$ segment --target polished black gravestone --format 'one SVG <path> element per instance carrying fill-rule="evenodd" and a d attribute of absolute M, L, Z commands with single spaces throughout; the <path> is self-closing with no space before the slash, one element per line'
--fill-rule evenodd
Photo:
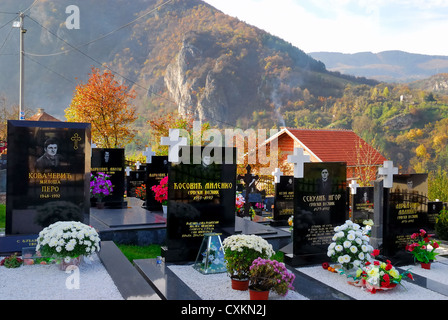
<path fill-rule="evenodd" d="M 204 156 L 201 164 L 201 157 L 198 162 L 193 156 L 199 154 L 199 156 L 204 154 L 199 147 L 181 147 L 182 155 L 190 152 L 191 158 L 190 163 L 172 163 L 169 170 L 168 189 L 167 242 L 165 257 L 168 262 L 181 261 L 194 261 L 197 255 L 205 233 L 219 233 L 224 237 L 234 232 L 235 221 L 236 173 L 236 150 L 232 148 L 222 148 L 220 153 L 224 156 L 227 149 L 227 154 L 233 154 L 233 163 L 223 163 L 209 162 L 208 156 Z"/>
<path fill-rule="evenodd" d="M 383 240 L 382 247 L 384 256 L 388 257 L 394 264 L 399 265 L 407 264 L 413 262 L 413 257 L 410 253 L 405 251 L 406 244 L 412 241 L 411 235 L 421 229 L 427 229 L 429 225 L 428 214 L 427 196 L 428 188 L 427 174 L 401 174 L 393 176 L 393 186 L 391 190 L 385 193 L 384 205 L 383 232 Z"/>
<path fill-rule="evenodd" d="M 353 195 L 352 216 L 352 221 L 362 226 L 364 220 L 372 219 L 373 222 L 374 214 L 374 187 L 357 187 L 357 193 Z"/>
<path fill-rule="evenodd" d="M 124 201 L 125 185 L 125 151 L 121 148 L 92 148 L 91 169 L 92 174 L 95 174 L 99 172 L 103 172 L 109 175 L 113 188 L 112 194 L 104 197 L 103 201 L 107 207 L 118 208 L 126 207 L 126 202 Z"/>
<path fill-rule="evenodd" d="M 440 212 L 444 209 L 443 202 L 441 201 L 428 201 L 428 227 L 429 231 L 434 232 L 435 232 L 435 227 L 436 219 Z"/>
<path fill-rule="evenodd" d="M 334 227 L 341 225 L 347 220 L 346 191 L 346 164 L 339 162 L 329 162 L 325 163 L 304 163 L 304 178 L 294 178 L 294 209 L 293 232 L 293 257 L 285 256 L 291 265 L 302 265 L 313 264 L 323 262 L 328 260 L 327 253 L 327 249 L 334 234 Z"/>
<path fill-rule="evenodd" d="M 91 158 L 90 133 L 90 124 L 84 123 L 51 122 L 35 121 L 20 121 L 10 120 L 8 124 L 8 142 L 6 220 L 6 235 L 22 235 L 37 234 L 45 227 L 57 221 L 66 220 L 80 221 L 89 224 L 90 197 L 90 162 Z"/>
<path fill-rule="evenodd" d="M 128 175 L 127 178 L 127 196 L 130 197 L 136 197 L 136 189 L 146 183 L 147 178 L 146 175 L 146 169 L 144 169 L 140 168 L 140 169 L 134 171 L 130 171 L 129 177 Z"/>
<path fill-rule="evenodd" d="M 287 220 L 294 214 L 294 176 L 281 176 L 279 183 L 275 183 L 275 193 L 274 204 L 273 219 L 276 225 L 281 224 L 287 225 Z"/>
<path fill-rule="evenodd" d="M 154 186 L 159 185 L 161 180 L 168 175 L 169 166 L 168 157 L 166 156 L 151 156 L 151 163 L 146 164 L 146 172 L 147 176 L 146 189 L 147 194 L 146 201 L 146 209 L 153 211 L 162 211 L 162 204 L 155 200 L 155 192 L 150 189 Z"/>

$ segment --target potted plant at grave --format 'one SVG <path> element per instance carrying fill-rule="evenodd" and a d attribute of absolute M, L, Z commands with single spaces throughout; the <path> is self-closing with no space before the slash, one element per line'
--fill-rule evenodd
<path fill-rule="evenodd" d="M 284 264 L 274 260 L 258 258 L 255 259 L 250 267 L 249 275 L 250 279 L 249 289 L 251 300 L 268 300 L 269 292 L 272 291 L 282 296 L 285 296 L 289 290 L 294 290 L 292 284 L 296 276 L 292 273 L 288 272 Z"/>
<path fill-rule="evenodd" d="M 373 250 L 373 247 L 369 244 L 370 239 L 366 234 L 366 229 L 361 227 L 357 224 L 349 220 L 348 220 L 342 225 L 334 228 L 335 233 L 332 239 L 333 242 L 328 246 L 327 254 L 333 262 L 341 264 L 345 274 L 346 273 L 355 272 L 360 266 L 371 259 L 370 254 Z"/>
<path fill-rule="evenodd" d="M 61 270 L 65 270 L 70 265 L 79 265 L 83 256 L 88 256 L 100 250 L 100 239 L 98 234 L 94 228 L 77 221 L 59 221 L 43 229 L 38 235 L 37 242 L 36 251 L 40 251 L 43 256 L 52 256 L 59 260 Z"/>
<path fill-rule="evenodd" d="M 270 258 L 274 253 L 272 246 L 264 239 L 256 235 L 237 234 L 228 237 L 223 241 L 224 257 L 226 261 L 227 274 L 231 277 L 232 283 L 232 288 L 238 290 L 247 290 L 249 283 L 249 271 L 253 261 L 258 257 L 266 259 Z"/>
<path fill-rule="evenodd" d="M 430 269 L 431 262 L 432 262 L 436 259 L 435 257 L 440 253 L 434 252 L 439 246 L 440 243 L 430 238 L 433 236 L 429 234 L 423 229 L 420 229 L 420 233 L 413 233 L 411 236 L 412 242 L 406 246 L 406 251 L 409 251 L 414 257 L 414 261 L 418 261 L 421 263 L 421 267 L 425 269 Z"/>
<path fill-rule="evenodd" d="M 155 193 L 155 200 L 161 203 L 163 208 L 163 213 L 165 214 L 167 213 L 168 193 L 168 176 L 166 176 L 160 181 L 159 185 L 152 186 L 151 190 Z"/>
<path fill-rule="evenodd" d="M 374 260 L 371 262 L 366 262 L 362 267 L 358 269 L 353 281 L 348 283 L 353 285 L 365 288 L 371 293 L 375 293 L 379 291 L 391 290 L 401 283 L 402 278 L 406 276 L 413 280 L 413 275 L 408 270 L 400 274 L 395 267 L 394 268 L 389 259 L 385 262 Z M 372 256 L 374 257 L 378 256 L 380 251 L 376 249 L 372 251 Z"/>
<path fill-rule="evenodd" d="M 104 203 L 102 202 L 103 198 L 111 194 L 113 190 L 113 188 L 112 184 L 110 180 L 110 176 L 106 174 L 103 172 L 98 172 L 97 175 L 91 174 L 90 189 L 91 196 L 96 198 L 97 200 L 97 204 L 98 208 L 104 208 Z"/>

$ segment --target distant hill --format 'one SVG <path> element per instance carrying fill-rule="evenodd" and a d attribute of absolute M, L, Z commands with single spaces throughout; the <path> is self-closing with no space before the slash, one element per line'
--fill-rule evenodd
<path fill-rule="evenodd" d="M 385 51 L 377 53 L 365 52 L 350 54 L 346 54 L 334 52 L 313 52 L 309 53 L 310 56 L 324 63 L 328 70 L 339 72 L 360 77 L 361 76 L 385 82 L 392 82 L 405 83 L 425 79 L 439 73 L 448 73 L 448 56 L 442 56 L 415 54 L 401 51 Z"/>
<path fill-rule="evenodd" d="M 426 91 L 442 94 L 448 95 L 448 73 L 441 73 L 422 80 L 415 81 L 409 84 L 410 87 Z"/>
<path fill-rule="evenodd" d="M 107 66 L 122 80 L 136 90 L 137 96 L 135 103 L 139 111 L 141 123 L 155 115 L 178 108 L 181 113 L 191 112 L 201 119 L 216 125 L 229 127 L 237 125 L 243 128 L 254 126 L 270 127 L 285 124 L 282 118 L 283 108 L 298 105 L 303 108 L 315 97 L 341 97 L 346 84 L 372 83 L 368 80 L 329 72 L 324 65 L 282 39 L 228 16 L 200 0 L 69 0 L 47 1 L 40 0 L 25 14 L 25 33 L 25 105 L 30 109 L 44 108 L 46 112 L 61 119 L 72 98 L 76 85 L 80 81 L 86 82 L 91 66 Z M 11 102 L 18 102 L 18 30 L 11 28 L 11 15 L 0 14 L 0 41 L 6 40 L 0 54 L 0 70 L 8 77 L 0 77 L 0 93 Z M 65 8 L 70 5 L 77 5 L 80 11 L 80 29 L 68 29 L 65 24 L 68 15 Z M 26 9 L 33 1 L 2 0 L 1 12 L 15 12 Z"/>

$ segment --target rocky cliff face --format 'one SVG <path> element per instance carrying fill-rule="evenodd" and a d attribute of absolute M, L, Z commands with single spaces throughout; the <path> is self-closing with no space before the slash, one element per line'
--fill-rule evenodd
<path fill-rule="evenodd" d="M 196 118 L 203 121 L 215 122 L 225 118 L 224 111 L 229 107 L 227 101 L 225 92 L 219 82 L 215 68 L 219 62 L 215 62 L 214 65 L 206 62 L 207 58 L 204 54 L 203 48 L 200 48 L 195 45 L 190 37 L 186 37 L 180 50 L 176 57 L 167 67 L 164 80 L 168 90 L 177 103 L 180 114 L 185 115 L 192 112 Z M 204 64 L 208 67 L 203 68 Z M 198 73 L 198 69 L 203 69 L 199 72 Z"/>
<path fill-rule="evenodd" d="M 253 85 L 241 85 L 244 78 L 237 69 L 236 62 L 220 49 L 216 47 L 216 42 L 212 37 L 203 34 L 199 36 L 192 32 L 185 36 L 180 50 L 177 55 L 167 67 L 164 79 L 166 87 L 178 105 L 178 111 L 183 115 L 191 112 L 197 119 L 221 126 L 232 122 L 250 106 L 243 103 L 247 101 L 245 95 L 249 94 Z M 258 82 L 255 77 L 254 82 Z"/>

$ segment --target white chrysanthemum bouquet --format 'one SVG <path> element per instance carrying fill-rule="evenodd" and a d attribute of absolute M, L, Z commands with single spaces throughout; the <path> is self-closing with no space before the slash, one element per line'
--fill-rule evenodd
<path fill-rule="evenodd" d="M 53 256 L 63 258 L 69 257 L 74 258 L 81 256 L 88 256 L 100 250 L 100 238 L 95 229 L 80 222 L 72 221 L 59 221 L 45 228 L 39 233 L 37 241 L 36 251 L 40 251 L 43 256 Z"/>
<path fill-rule="evenodd" d="M 365 264 L 365 262 L 372 260 L 370 253 L 374 250 L 370 243 L 370 239 L 367 235 L 367 230 L 349 220 L 348 220 L 342 225 L 334 228 L 335 233 L 332 239 L 333 242 L 328 246 L 327 253 L 328 257 L 330 257 L 332 261 L 341 264 L 347 271 L 353 268 L 357 268 Z"/>
<path fill-rule="evenodd" d="M 249 274 L 249 270 L 252 263 L 256 258 L 268 259 L 275 253 L 271 244 L 261 237 L 256 235 L 237 234 L 225 238 L 223 242 L 224 256 L 226 263 L 227 271 L 231 278 L 242 279 L 248 278 Z"/>

